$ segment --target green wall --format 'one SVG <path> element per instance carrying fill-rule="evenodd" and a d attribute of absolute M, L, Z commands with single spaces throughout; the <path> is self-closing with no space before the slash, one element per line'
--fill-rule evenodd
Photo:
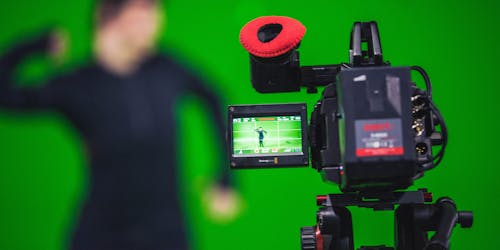
<path fill-rule="evenodd" d="M 410 1 L 344 1 L 246 0 L 192 1 L 170 0 L 167 5 L 168 25 L 160 47 L 171 49 L 185 58 L 188 64 L 196 67 L 230 104 L 308 102 L 310 109 L 319 96 L 302 93 L 259 95 L 252 89 L 249 80 L 248 56 L 238 43 L 239 29 L 252 18 L 263 15 L 285 15 L 299 19 L 308 29 L 300 50 L 303 65 L 335 63 L 348 60 L 347 53 L 350 29 L 354 21 L 378 20 L 385 56 L 395 65 L 420 65 L 427 70 L 434 84 L 434 98 L 446 119 L 450 136 L 447 154 L 441 166 L 416 183 L 415 187 L 428 187 L 436 197 L 449 196 L 455 199 L 460 209 L 474 210 L 476 222 L 471 230 L 456 229 L 452 238 L 453 249 L 500 249 L 500 242 L 496 240 L 498 194 L 498 170 L 493 159 L 498 150 L 495 116 L 498 112 L 498 61 L 500 54 L 498 29 L 500 4 L 496 1 L 440 1 L 432 0 Z M 198 249 L 299 249 L 299 227 L 315 224 L 315 194 L 338 192 L 337 186 L 321 182 L 320 176 L 310 168 L 279 170 L 241 171 L 234 174 L 243 203 L 241 215 L 233 221 L 214 221 L 205 215 L 202 195 L 214 175 L 214 167 L 220 159 L 220 151 L 212 146 L 213 134 L 207 134 L 206 119 L 202 106 L 195 98 L 186 98 L 179 111 L 184 143 L 180 144 L 182 164 L 182 195 L 193 246 Z M 61 116 L 51 113 L 19 114 L 0 110 L 0 249 L 11 250 L 37 249 L 42 250 L 63 249 L 67 235 L 84 192 L 87 174 L 80 138 Z M 90 2 L 81 0 L 45 0 L 41 1 L 0 1 L 0 47 L 3 51 L 21 35 L 55 24 L 66 28 L 71 39 L 70 61 L 74 64 L 83 62 L 89 58 L 91 49 Z M 392 244 L 392 214 L 354 208 L 356 245 Z M 55 70 L 40 59 L 23 67 L 21 79 L 45 79 Z"/>

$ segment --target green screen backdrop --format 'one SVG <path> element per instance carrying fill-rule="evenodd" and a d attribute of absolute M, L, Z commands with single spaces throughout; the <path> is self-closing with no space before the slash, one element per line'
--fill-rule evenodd
<path fill-rule="evenodd" d="M 498 168 L 495 159 L 499 147 L 498 124 L 498 102 L 499 19 L 500 2 L 492 0 L 464 1 L 440 1 L 432 0 L 410 1 L 395 0 L 345 1 L 248 0 L 192 1 L 170 0 L 165 6 L 167 13 L 167 25 L 159 47 L 173 51 L 192 67 L 230 104 L 308 102 L 309 113 L 321 94 L 292 93 L 259 95 L 251 88 L 247 55 L 238 42 L 239 29 L 248 21 L 261 15 L 286 15 L 300 20 L 308 29 L 300 49 L 302 65 L 329 64 L 348 60 L 349 35 L 353 21 L 378 21 L 385 56 L 394 66 L 419 65 L 427 70 L 434 85 L 434 99 L 446 119 L 450 137 L 447 153 L 441 166 L 416 182 L 413 188 L 428 187 L 436 197 L 447 196 L 454 198 L 460 209 L 473 210 L 475 214 L 474 228 L 466 230 L 457 228 L 453 233 L 452 246 L 454 250 L 487 249 L 500 249 L 500 241 L 496 240 L 498 217 L 496 205 L 500 204 Z M 338 186 L 322 182 L 320 176 L 310 168 L 275 170 L 245 170 L 234 173 L 236 188 L 242 198 L 242 212 L 233 220 L 214 220 L 207 216 L 203 194 L 215 176 L 215 166 L 221 159 L 221 150 L 214 146 L 215 138 L 202 103 L 193 97 L 186 97 L 178 108 L 181 143 L 179 143 L 182 174 L 180 191 L 193 249 L 299 249 L 299 227 L 315 224 L 315 195 L 338 192 Z M 65 248 L 68 235 L 86 189 L 87 171 L 82 141 L 74 129 L 58 114 L 47 112 L 24 114 L 0 110 L 0 250 L 57 250 Z M 42 1 L 0 1 L 0 50 L 4 51 L 21 36 L 55 25 L 62 27 L 67 31 L 71 41 L 67 69 L 91 58 L 91 1 L 46 0 Z M 391 212 L 375 212 L 364 209 L 353 209 L 356 245 L 392 244 L 393 221 Z M 42 81 L 57 71 L 41 58 L 35 58 L 20 69 L 20 78 L 30 82 Z M 422 84 L 421 77 L 414 75 L 418 83 Z"/>

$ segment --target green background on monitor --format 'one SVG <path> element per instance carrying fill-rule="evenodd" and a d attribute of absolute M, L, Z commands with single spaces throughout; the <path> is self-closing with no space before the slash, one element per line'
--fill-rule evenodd
<path fill-rule="evenodd" d="M 271 117 L 253 117 L 233 118 L 233 156 L 237 157 L 242 156 L 275 155 L 293 155 L 302 154 L 302 122 L 300 116 L 275 116 Z"/>

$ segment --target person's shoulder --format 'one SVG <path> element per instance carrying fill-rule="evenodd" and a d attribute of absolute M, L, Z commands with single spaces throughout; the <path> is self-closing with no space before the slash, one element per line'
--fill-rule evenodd
<path fill-rule="evenodd" d="M 52 82 L 59 84 L 72 85 L 76 85 L 82 82 L 88 82 L 89 77 L 95 76 L 99 69 L 94 63 L 88 62 L 83 62 L 85 63 L 76 64 L 68 66 L 60 70 L 53 79 Z"/>
<path fill-rule="evenodd" d="M 78 64 L 69 65 L 61 69 L 56 72 L 54 77 L 49 80 L 46 85 L 46 89 L 49 89 L 53 92 L 62 94 L 66 96 L 65 98 L 73 98 L 83 93 L 83 91 L 93 87 L 90 86 L 97 82 L 95 77 L 99 71 L 97 65 L 90 63 L 83 63 L 76 65 Z"/>

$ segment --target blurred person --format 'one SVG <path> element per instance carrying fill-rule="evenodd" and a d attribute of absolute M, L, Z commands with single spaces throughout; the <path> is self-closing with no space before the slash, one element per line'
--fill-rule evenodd
<path fill-rule="evenodd" d="M 0 60 L 0 107 L 21 110 L 34 110 L 47 109 L 59 111 L 72 123 L 81 134 L 87 148 L 90 173 L 89 186 L 69 248 L 76 250 L 144 250 L 189 249 L 177 188 L 176 135 L 174 105 L 185 93 L 194 93 L 203 99 L 214 118 L 222 143 L 224 124 L 218 98 L 199 79 L 168 56 L 155 53 L 155 46 L 161 26 L 162 12 L 160 2 L 156 0 L 98 0 L 95 9 L 95 19 L 94 62 L 67 74 L 56 77 L 39 88 L 16 88 L 13 78 L 16 67 L 27 57 L 36 53 L 50 54 L 54 58 L 60 58 L 66 45 L 58 32 L 37 39 L 23 42 L 8 51 Z M 218 187 L 210 196 L 219 210 L 231 208 L 234 196 L 230 189 Z M 225 174 L 222 183 L 227 184 L 229 177 Z M 220 200 L 225 204 L 217 204 Z"/>

